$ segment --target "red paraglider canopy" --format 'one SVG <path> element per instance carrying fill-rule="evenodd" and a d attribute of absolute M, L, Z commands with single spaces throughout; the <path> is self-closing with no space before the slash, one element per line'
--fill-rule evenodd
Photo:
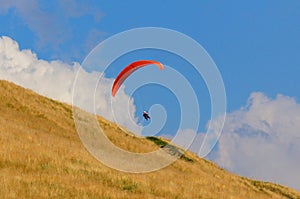
<path fill-rule="evenodd" d="M 133 62 L 124 68 L 119 74 L 115 80 L 112 87 L 112 96 L 116 96 L 115 95 L 120 87 L 127 77 L 131 75 L 133 72 L 142 67 L 153 64 L 157 65 L 157 67 L 161 70 L 163 69 L 163 65 L 159 62 L 151 60 L 141 60 Z"/>

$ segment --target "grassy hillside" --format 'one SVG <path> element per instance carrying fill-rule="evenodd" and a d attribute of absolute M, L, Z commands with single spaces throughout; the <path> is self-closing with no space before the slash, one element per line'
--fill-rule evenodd
<path fill-rule="evenodd" d="M 300 198 L 300 194 L 293 190 L 280 185 L 251 180 L 234 175 L 220 168 L 213 163 L 199 158 L 190 152 L 171 165 L 158 171 L 145 174 L 132 174 L 120 172 L 109 168 L 94 159 L 84 148 L 76 132 L 72 116 L 72 108 L 68 105 L 40 96 L 29 90 L 24 89 L 6 81 L 0 81 L 0 198 Z M 123 131 L 114 124 L 99 117 L 100 124 L 111 141 L 123 149 L 136 152 L 145 152 L 154 151 L 159 147 L 166 144 L 166 140 L 154 137 L 144 138 L 137 138 Z M 175 146 L 172 150 L 176 150 Z"/>

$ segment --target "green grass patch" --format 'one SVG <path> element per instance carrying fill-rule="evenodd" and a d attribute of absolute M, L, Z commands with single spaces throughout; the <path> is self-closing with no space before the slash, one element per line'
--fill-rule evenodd
<path fill-rule="evenodd" d="M 296 199 L 297 197 L 291 194 L 289 194 L 285 189 L 284 191 L 284 187 L 280 186 L 281 185 L 270 184 L 254 180 L 255 181 L 251 181 L 252 186 L 253 185 L 261 191 L 268 190 L 272 192 L 276 193 L 285 197 L 289 199 Z"/>
<path fill-rule="evenodd" d="M 146 139 L 151 141 L 155 143 L 157 145 L 161 147 L 163 147 L 169 144 L 167 142 L 162 140 L 162 139 L 152 136 L 148 136 L 147 138 L 146 136 Z"/>

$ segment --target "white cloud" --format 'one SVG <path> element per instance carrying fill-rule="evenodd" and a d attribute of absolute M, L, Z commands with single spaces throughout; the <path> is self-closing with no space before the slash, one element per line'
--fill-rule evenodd
<path fill-rule="evenodd" d="M 190 129 L 187 129 L 183 130 L 179 130 L 175 136 L 175 137 L 172 138 L 172 143 L 174 143 L 176 145 L 180 146 L 184 149 L 189 149 L 192 143 L 195 138 L 196 134 L 194 130 Z"/>
<path fill-rule="evenodd" d="M 26 88 L 28 88 L 42 95 L 64 102 L 71 104 L 72 102 L 73 83 L 77 72 L 80 67 L 80 63 L 74 63 L 71 65 L 58 61 L 53 61 L 49 62 L 44 60 L 38 59 L 36 54 L 29 50 L 20 50 L 17 42 L 8 37 L 0 37 L 0 79 L 11 81 Z M 96 102 L 95 109 L 96 113 L 110 120 L 114 121 L 114 116 L 112 111 L 119 116 L 117 122 L 135 132 L 139 133 L 140 129 L 135 123 L 136 121 L 134 117 L 135 109 L 133 102 L 124 92 L 124 88 L 122 86 L 118 93 L 118 100 L 114 100 L 114 110 L 111 110 L 111 86 L 113 82 L 113 79 L 102 78 L 101 83 L 95 94 L 95 88 L 99 78 L 102 74 L 98 72 L 89 73 L 83 70 L 76 86 L 80 94 L 76 96 L 76 105 L 90 112 L 94 112 L 93 100 L 95 95 Z M 128 111 L 123 111 L 126 106 Z"/>
<path fill-rule="evenodd" d="M 104 41 L 105 36 L 107 36 L 107 33 L 98 30 L 94 28 L 92 29 L 90 29 L 88 34 L 87 35 L 85 42 L 85 44 L 84 49 L 88 52 L 94 48 L 96 43 L 97 44 L 100 43 L 103 39 Z"/>
<path fill-rule="evenodd" d="M 211 158 L 221 166 L 241 175 L 283 184 L 300 190 L 300 130 L 300 104 L 296 103 L 295 99 L 282 95 L 278 95 L 275 99 L 271 99 L 259 92 L 251 93 L 247 105 L 241 109 L 227 115 L 225 125 L 221 136 L 219 140 L 218 147 Z"/>
<path fill-rule="evenodd" d="M 67 37 L 66 30 L 66 26 L 63 25 L 64 19 L 57 20 L 55 13 L 50 13 L 45 11 L 41 9 L 38 0 L 30 0 L 26 1 L 18 0 L 11 0 L 13 1 L 8 1 L 0 6 L 3 13 L 4 12 L 11 8 L 15 9 L 16 14 L 20 16 L 24 22 L 25 25 L 38 36 L 40 45 L 51 43 L 55 44 L 56 46 L 63 41 L 63 38 Z"/>
<path fill-rule="evenodd" d="M 37 37 L 34 41 L 36 41 L 35 45 L 40 51 L 52 53 L 52 57 L 56 58 L 59 57 L 68 60 L 76 58 L 77 59 L 91 50 L 91 42 L 99 42 L 104 33 L 96 30 L 90 31 L 89 28 L 81 28 L 80 20 L 71 22 L 73 18 L 78 18 L 84 16 L 93 16 L 93 22 L 98 23 L 104 14 L 95 6 L 89 3 L 85 3 L 69 0 L 60 1 L 55 4 L 55 6 L 50 9 L 45 9 L 40 1 L 36 0 L 11 0 L 7 1 L 1 2 L 0 7 L 0 14 L 7 14 L 9 9 L 14 9 L 14 15 L 19 17 L 26 27 Z M 10 24 L 17 28 L 18 24 Z M 81 33 L 80 38 L 77 33 L 77 32 Z M 94 32 L 96 35 L 91 36 Z"/>
<path fill-rule="evenodd" d="M 63 9 L 66 12 L 67 16 L 74 17 L 79 17 L 88 14 L 93 16 L 94 20 L 98 22 L 102 19 L 103 15 L 103 14 L 97 7 L 93 6 L 92 5 L 92 4 L 86 1 L 85 2 L 70 0 L 64 0 L 58 2 L 59 4 Z"/>

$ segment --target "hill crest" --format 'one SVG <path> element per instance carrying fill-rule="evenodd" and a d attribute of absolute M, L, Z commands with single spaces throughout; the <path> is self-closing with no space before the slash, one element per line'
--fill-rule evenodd
<path fill-rule="evenodd" d="M 300 198 L 300 194 L 296 191 L 280 185 L 252 180 L 232 174 L 220 168 L 216 164 L 198 157 L 190 151 L 168 167 L 157 171 L 144 174 L 133 174 L 117 171 L 106 166 L 93 158 L 86 150 L 81 142 L 75 129 L 71 106 L 42 96 L 7 81 L 0 81 L 0 198 L 47 198 L 51 197 L 72 198 L 206 198 Z M 116 145 L 125 150 L 142 153 L 152 151 L 166 144 L 167 140 L 157 137 L 139 138 L 129 132 L 125 132 L 116 125 L 99 116 L 99 123 L 104 130 L 108 138 Z"/>

